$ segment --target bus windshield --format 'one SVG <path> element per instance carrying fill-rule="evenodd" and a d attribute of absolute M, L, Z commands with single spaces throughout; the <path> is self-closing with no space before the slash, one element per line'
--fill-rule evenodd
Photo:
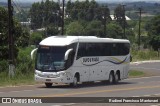
<path fill-rule="evenodd" d="M 64 63 L 65 65 L 64 56 L 67 49 L 67 46 L 51 46 L 53 47 L 45 46 L 40 46 L 38 49 L 36 59 L 36 69 L 44 72 L 56 72 L 64 69 Z"/>

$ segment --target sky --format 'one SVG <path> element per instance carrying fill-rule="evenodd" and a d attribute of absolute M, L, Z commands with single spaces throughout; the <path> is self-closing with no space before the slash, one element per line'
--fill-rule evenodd
<path fill-rule="evenodd" d="M 150 2 L 155 1 L 160 3 L 160 0 L 96 0 L 94 1 L 98 1 L 111 2 L 128 2 L 128 1 L 132 2 L 133 1 L 133 2 L 138 1 L 145 1 Z M 43 1 L 41 0 L 16 0 L 14 1 L 27 2 L 32 2 Z M 0 2 L 3 1 L 3 2 L 8 0 L 0 0 Z M 78 0 L 81 1 L 86 1 L 84 0 Z M 75 0 L 70 0 L 73 1 L 77 1 Z M 58 0 L 54 0 L 52 1 L 56 1 Z M 67 1 L 69 0 L 64 0 Z M 63 0 L 59 0 L 61 1 Z"/>

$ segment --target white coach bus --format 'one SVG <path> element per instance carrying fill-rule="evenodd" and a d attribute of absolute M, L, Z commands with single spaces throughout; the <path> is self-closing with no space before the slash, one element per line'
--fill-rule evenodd
<path fill-rule="evenodd" d="M 80 82 L 101 81 L 108 81 L 111 83 L 115 83 L 119 81 L 128 77 L 129 68 L 130 60 L 130 43 L 128 40 L 120 39 L 104 38 L 100 38 L 92 36 L 53 36 L 45 39 L 41 41 L 37 50 L 36 56 L 35 69 L 35 81 L 41 82 L 45 82 L 46 87 L 51 87 L 53 83 L 62 83 L 69 84 L 75 87 Z M 33 52 L 31 54 L 33 57 Z"/>

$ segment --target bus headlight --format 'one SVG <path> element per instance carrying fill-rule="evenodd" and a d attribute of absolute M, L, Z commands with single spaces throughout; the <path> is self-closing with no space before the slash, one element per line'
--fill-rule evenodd
<path fill-rule="evenodd" d="M 65 76 L 67 73 L 66 72 L 62 72 L 61 75 L 61 76 Z"/>
<path fill-rule="evenodd" d="M 56 77 L 60 77 L 60 73 L 58 73 L 57 72 Z"/>

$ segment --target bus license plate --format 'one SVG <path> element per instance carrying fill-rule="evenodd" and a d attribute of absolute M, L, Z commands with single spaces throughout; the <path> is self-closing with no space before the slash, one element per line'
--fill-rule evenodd
<path fill-rule="evenodd" d="M 46 79 L 46 81 L 51 81 L 51 79 Z"/>

